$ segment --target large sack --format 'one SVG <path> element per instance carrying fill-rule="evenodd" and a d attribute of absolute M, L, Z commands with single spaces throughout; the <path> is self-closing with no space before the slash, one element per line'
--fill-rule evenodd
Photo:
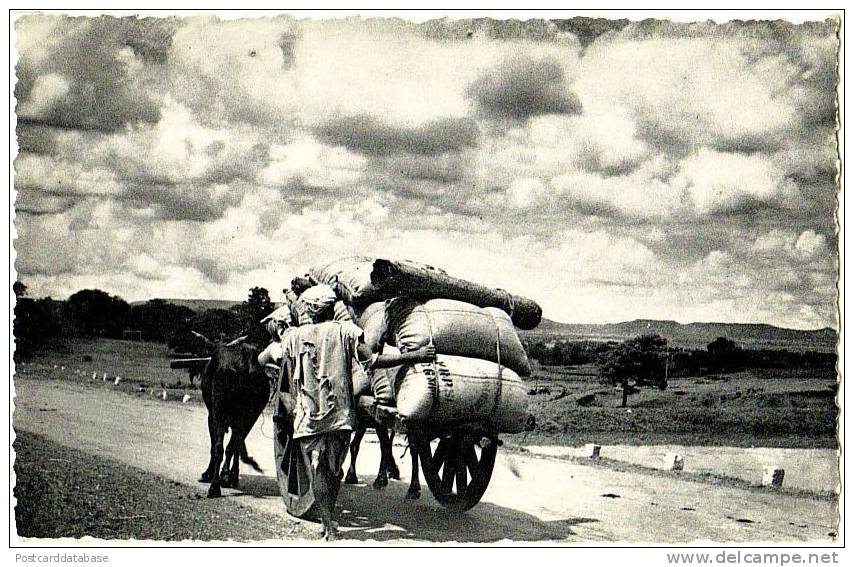
<path fill-rule="evenodd" d="M 508 313 L 516 326 L 523 329 L 532 329 L 538 325 L 543 312 L 537 303 L 529 299 L 511 294 L 504 290 L 487 287 L 448 275 L 445 271 L 426 265 L 409 261 L 396 261 L 358 257 L 352 257 L 336 260 L 324 266 L 309 271 L 309 282 L 323 283 L 332 286 L 341 298 L 354 307 L 363 308 L 371 303 L 399 296 L 407 296 L 422 300 L 442 298 L 453 299 L 483 307 L 496 307 Z"/>
<path fill-rule="evenodd" d="M 513 433 L 524 431 L 526 425 L 527 391 L 520 377 L 508 368 L 502 366 L 499 378 L 498 365 L 487 361 L 460 357 L 439 355 L 435 363 L 421 363 L 401 368 L 396 378 L 396 397 L 397 409 L 402 417 L 413 420 L 427 420 L 442 423 L 457 423 L 477 421 L 487 422 L 496 432 Z"/>
<path fill-rule="evenodd" d="M 431 344 L 435 345 L 437 353 L 485 360 L 507 366 L 521 376 L 530 376 L 530 366 L 525 352 L 509 316 L 498 308 L 481 308 L 468 303 L 446 299 L 433 299 L 422 303 L 413 299 L 402 297 L 369 305 L 362 314 L 358 323 L 363 330 L 365 342 L 376 351 L 384 335 L 388 344 L 395 346 L 403 352 L 409 352 Z"/>

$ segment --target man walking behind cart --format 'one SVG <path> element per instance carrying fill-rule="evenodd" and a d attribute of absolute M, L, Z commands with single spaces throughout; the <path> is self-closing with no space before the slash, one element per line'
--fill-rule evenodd
<path fill-rule="evenodd" d="M 311 476 L 311 483 L 317 509 L 323 525 L 323 536 L 329 541 L 336 539 L 335 505 L 340 487 L 342 468 L 356 420 L 351 376 L 362 331 L 353 323 L 331 321 L 336 295 L 330 286 L 318 285 L 307 290 L 299 297 L 298 308 L 305 311 L 312 323 L 294 328 L 281 338 L 284 369 L 283 380 L 290 379 L 288 393 L 283 396 L 294 421 L 294 439 L 298 440 L 304 463 Z"/>

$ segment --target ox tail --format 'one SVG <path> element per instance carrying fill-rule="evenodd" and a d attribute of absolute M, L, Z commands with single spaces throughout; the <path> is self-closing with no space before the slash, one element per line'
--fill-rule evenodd
<path fill-rule="evenodd" d="M 256 461 L 249 455 L 246 448 L 245 443 L 241 443 L 240 452 L 240 460 L 244 463 L 252 467 L 256 471 L 263 474 L 263 471 Z"/>

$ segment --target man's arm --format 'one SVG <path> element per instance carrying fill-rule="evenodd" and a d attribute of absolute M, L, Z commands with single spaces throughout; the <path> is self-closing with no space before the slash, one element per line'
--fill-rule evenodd
<path fill-rule="evenodd" d="M 398 354 L 388 354 L 378 355 L 373 362 L 372 368 L 389 368 L 397 366 L 421 363 L 433 362 L 436 358 L 436 350 L 434 345 L 428 345 L 417 350 Z"/>

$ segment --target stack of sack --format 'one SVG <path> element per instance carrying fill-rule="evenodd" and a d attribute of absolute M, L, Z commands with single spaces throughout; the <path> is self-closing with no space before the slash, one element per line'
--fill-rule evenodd
<path fill-rule="evenodd" d="M 417 263 L 361 258 L 346 258 L 310 271 L 303 284 L 325 283 L 333 287 L 342 301 L 336 307 L 336 317 L 345 320 L 352 317 L 363 330 L 366 343 L 376 351 L 387 353 L 394 349 L 406 353 L 433 344 L 437 353 L 437 361 L 383 370 L 388 380 L 374 380 L 374 384 L 391 383 L 398 413 L 405 419 L 447 423 L 479 421 L 488 423 L 498 432 L 512 433 L 524 430 L 526 424 L 527 390 L 520 378 L 531 375 L 528 359 L 514 327 L 534 328 L 541 320 L 541 310 L 534 301 L 452 277 L 443 271 Z M 367 382 L 354 378 L 354 391 L 357 395 L 371 391 Z"/>

